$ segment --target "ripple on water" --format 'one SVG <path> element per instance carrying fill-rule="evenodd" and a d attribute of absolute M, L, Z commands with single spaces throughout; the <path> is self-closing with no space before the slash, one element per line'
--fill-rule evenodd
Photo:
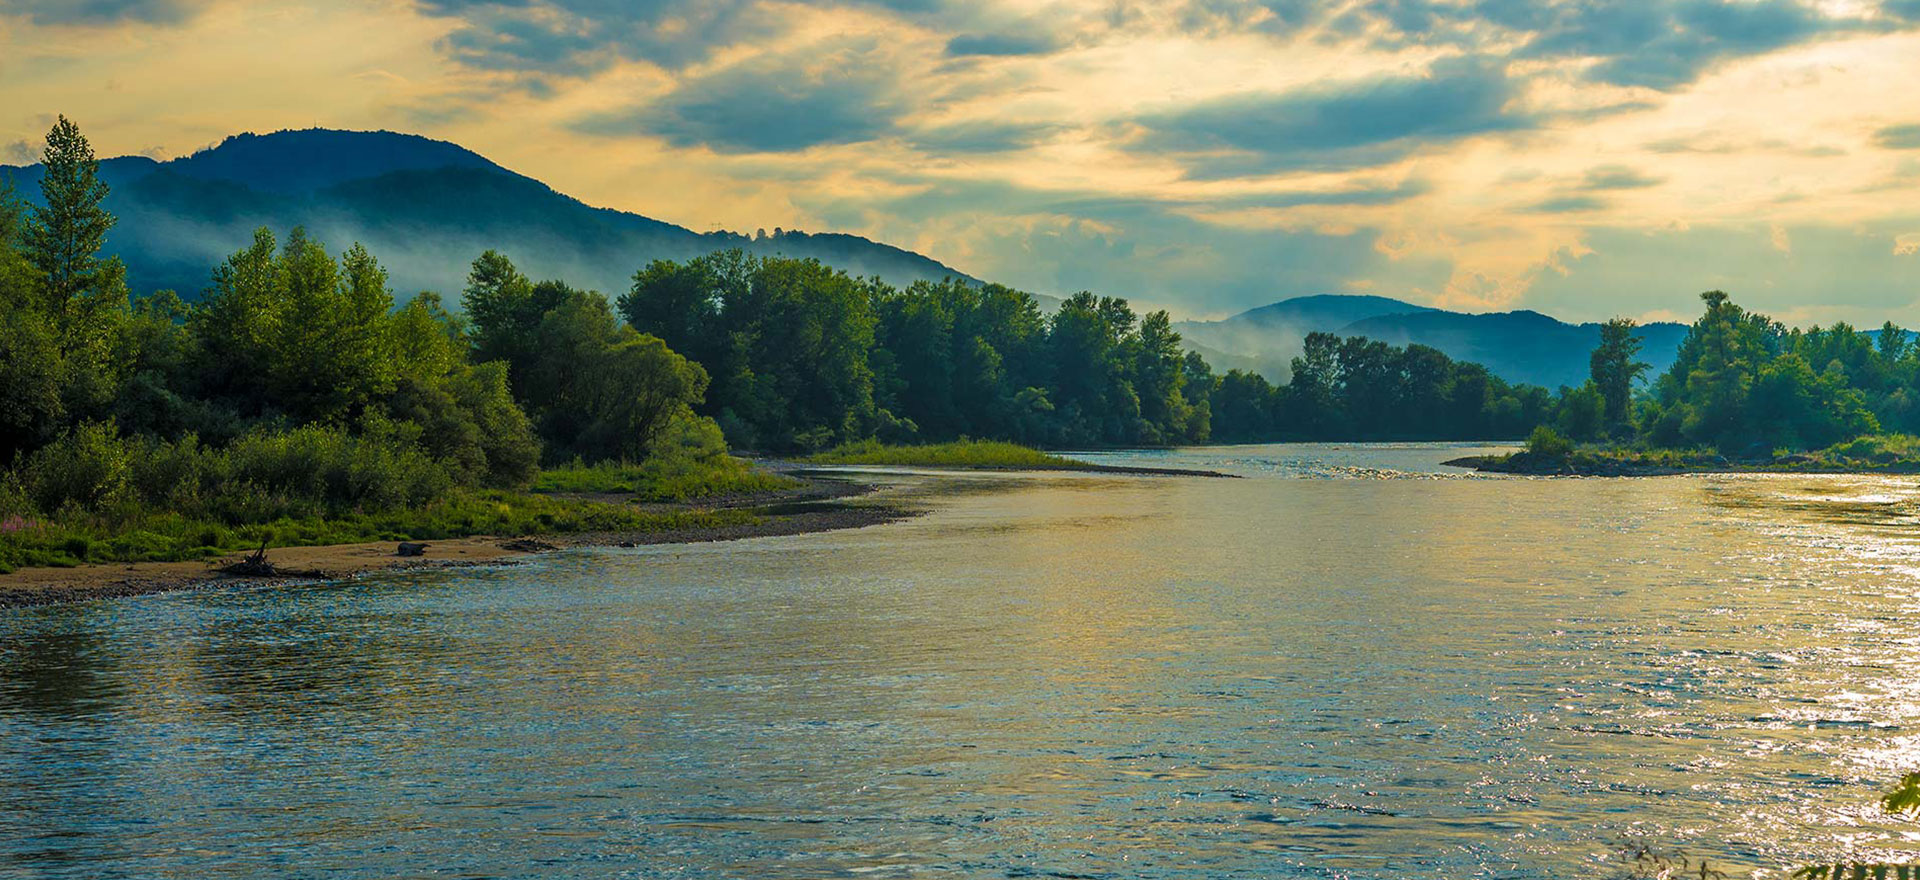
<path fill-rule="evenodd" d="M 724 544 L 565 553 L 512 569 L 435 572 L 276 592 L 205 592 L 6 613 L 0 630 L 0 876 L 212 877 L 466 874 L 511 877 L 1528 877 L 1601 875 L 1623 839 L 1684 851 L 1738 876 L 1811 858 L 1910 849 L 1872 802 L 1883 785 L 1920 764 L 1920 638 L 1909 625 L 1920 597 L 1920 485 L 1899 478 L 1761 477 L 1549 481 L 1451 478 L 1439 462 L 1476 449 L 1395 444 L 1240 448 L 1102 455 L 1105 461 L 1228 470 L 1251 480 L 910 477 L 933 514 L 882 528 Z"/>

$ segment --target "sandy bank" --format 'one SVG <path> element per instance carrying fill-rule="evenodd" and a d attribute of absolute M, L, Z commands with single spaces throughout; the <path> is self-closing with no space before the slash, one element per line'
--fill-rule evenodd
<path fill-rule="evenodd" d="M 427 541 L 423 557 L 398 557 L 396 542 L 274 548 L 267 553 L 268 561 L 282 570 L 300 572 L 296 577 L 237 576 L 223 573 L 218 569 L 246 555 L 238 553 L 207 560 L 86 565 L 67 568 L 23 568 L 0 576 L 0 608 L 18 607 L 108 599 L 211 586 L 257 586 L 342 580 L 378 572 L 437 567 L 502 564 L 550 549 L 721 541 L 819 532 L 876 525 L 915 516 L 916 511 L 881 503 L 842 504 L 827 500 L 871 491 L 873 487 L 814 483 L 786 495 L 754 499 L 774 505 L 747 521 L 728 525 L 627 533 L 618 532 L 536 536 L 533 540 L 543 548 L 498 535 Z M 715 509 L 714 505 L 683 505 L 684 509 Z"/>

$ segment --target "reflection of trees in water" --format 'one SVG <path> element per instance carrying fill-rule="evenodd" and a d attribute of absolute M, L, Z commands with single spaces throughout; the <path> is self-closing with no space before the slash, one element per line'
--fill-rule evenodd
<path fill-rule="evenodd" d="M 45 608 L 21 616 L 0 640 L 0 734 L 6 742 L 0 757 L 0 839 L 7 840 L 0 862 L 36 865 L 72 863 L 95 858 L 100 847 L 115 848 L 112 835 L 96 835 L 94 830 L 111 828 L 124 819 L 137 803 L 115 784 L 113 769 L 118 750 L 109 716 L 126 705 L 124 682 L 119 676 L 121 658 L 111 650 L 105 622 L 111 615 L 97 604 Z"/>
<path fill-rule="evenodd" d="M 1867 483 L 1786 481 L 1773 479 L 1739 479 L 1705 484 L 1703 496 L 1710 505 L 1727 510 L 1774 512 L 1807 522 L 1880 527 L 1920 525 L 1920 498 L 1912 483 L 1871 482 Z"/>
<path fill-rule="evenodd" d="M 113 709 L 120 695 L 105 667 L 113 663 L 97 621 L 102 612 L 94 605 L 55 606 L 36 613 L 24 632 L 13 632 L 0 647 L 0 714 L 24 713 L 38 720 L 65 720 Z"/>
<path fill-rule="evenodd" d="M 454 687 L 440 677 L 420 674 L 441 664 L 457 662 L 458 648 L 444 633 L 403 613 L 349 614 L 305 613 L 295 618 L 278 613 L 252 613 L 244 609 L 204 625 L 186 661 L 210 698 L 203 703 L 208 710 L 239 719 L 276 723 L 324 718 L 336 720 L 341 711 L 399 716 L 430 712 L 454 698 Z"/>

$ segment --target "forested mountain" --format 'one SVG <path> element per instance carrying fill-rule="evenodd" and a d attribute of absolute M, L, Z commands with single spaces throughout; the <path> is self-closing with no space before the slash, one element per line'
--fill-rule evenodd
<path fill-rule="evenodd" d="M 816 258 L 857 275 L 877 275 L 896 283 L 969 277 L 928 257 L 852 235 L 777 231 L 764 237 L 726 232 L 702 233 L 640 215 L 587 205 L 454 144 L 408 134 L 314 129 L 232 136 L 214 148 L 168 162 L 126 156 L 100 162 L 100 177 L 111 189 L 105 208 L 122 219 L 109 236 L 103 253 L 125 260 L 131 290 L 175 289 L 190 300 L 204 290 L 207 267 L 218 263 L 256 228 L 306 228 L 317 241 L 360 242 L 381 256 L 397 291 L 459 291 L 474 253 L 511 244 L 521 266 L 535 277 L 564 277 L 610 293 L 626 289 L 634 268 L 654 259 L 687 259 L 729 247 L 757 254 Z M 37 199 L 42 166 L 0 166 L 0 182 L 10 178 L 21 196 Z"/>
<path fill-rule="evenodd" d="M 1276 381 L 1286 381 L 1289 360 L 1301 353 L 1305 336 L 1318 331 L 1344 337 L 1361 336 L 1399 346 L 1417 344 L 1432 347 L 1457 360 L 1480 363 L 1506 381 L 1553 388 L 1579 385 L 1589 375 L 1588 354 L 1600 340 L 1600 323 L 1570 324 L 1536 312 L 1464 313 L 1435 309 L 1377 296 L 1319 295 L 1287 299 L 1218 321 L 1184 322 L 1175 327 L 1191 343 L 1224 354 Z M 1657 371 L 1664 371 L 1672 362 L 1687 327 L 1673 322 L 1639 325 L 1634 332 L 1643 341 L 1642 356 Z"/>
<path fill-rule="evenodd" d="M 1428 309 L 1420 313 L 1378 316 L 1350 324 L 1341 331 L 1341 335 L 1359 335 L 1397 345 L 1417 343 L 1437 348 L 1455 359 L 1480 363 L 1506 380 L 1552 388 L 1579 385 L 1589 377 L 1588 355 L 1600 340 L 1600 323 L 1570 324 L 1534 311 L 1470 314 Z M 1633 332 L 1642 342 L 1641 357 L 1655 373 L 1667 370 L 1688 330 L 1684 324 L 1664 322 L 1636 326 Z"/>

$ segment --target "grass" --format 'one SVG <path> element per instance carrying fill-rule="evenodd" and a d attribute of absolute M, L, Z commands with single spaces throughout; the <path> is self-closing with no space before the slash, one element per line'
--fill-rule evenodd
<path fill-rule="evenodd" d="M 683 502 L 727 496 L 769 492 L 798 487 L 802 482 L 791 477 L 763 471 L 738 458 L 722 455 L 704 459 L 689 457 L 660 458 L 641 464 L 606 462 L 589 465 L 576 461 L 568 466 L 542 471 L 534 485 L 535 492 L 596 493 L 632 493 L 638 501 L 659 502 Z"/>
<path fill-rule="evenodd" d="M 888 445 L 870 440 L 846 444 L 806 458 L 805 462 L 819 464 L 931 466 L 969 468 L 1090 469 L 1088 464 L 1016 444 L 994 441 L 962 440 L 945 443 L 921 445 Z"/>
<path fill-rule="evenodd" d="M 1819 450 L 1799 451 L 1781 448 L 1762 458 L 1734 460 L 1707 448 L 1682 449 L 1617 447 L 1613 448 L 1582 447 L 1546 454 L 1533 450 L 1505 458 L 1508 462 L 1530 464 L 1529 458 L 1556 468 L 1564 466 L 1575 472 L 1601 472 L 1622 467 L 1651 471 L 1710 472 L 1734 470 L 1752 472 L 1805 473 L 1920 473 L 1920 437 L 1904 434 L 1863 435 Z"/>
<path fill-rule="evenodd" d="M 262 524 L 230 526 L 214 520 L 161 512 L 139 513 L 121 512 L 113 516 L 82 515 L 42 521 L 12 516 L 0 522 L 0 573 L 28 566 L 73 566 L 90 563 L 194 560 L 256 548 L 264 541 L 271 547 L 306 546 L 406 540 L 439 540 L 478 535 L 533 535 L 587 532 L 646 532 L 743 524 L 756 518 L 743 511 L 644 512 L 625 505 L 502 491 L 455 491 L 424 505 L 375 514 L 352 514 L 338 517 L 284 518 Z"/>

